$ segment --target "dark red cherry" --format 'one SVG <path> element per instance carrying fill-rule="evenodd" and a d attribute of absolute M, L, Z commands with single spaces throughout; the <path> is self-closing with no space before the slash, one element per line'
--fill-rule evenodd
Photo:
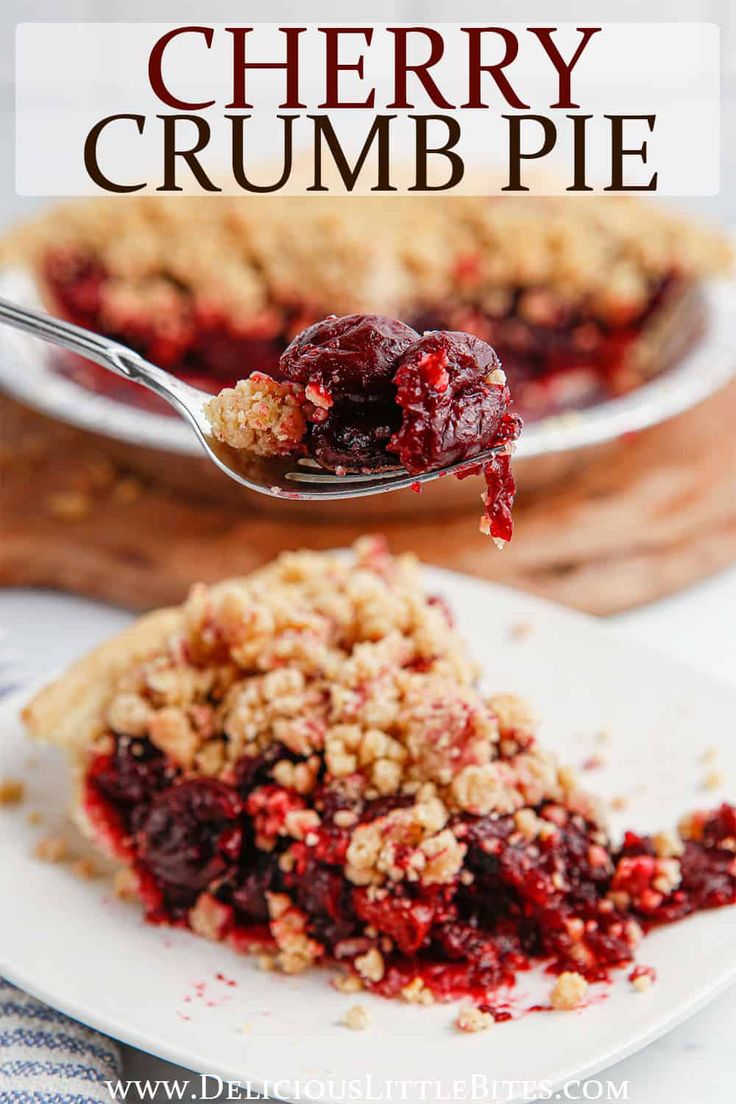
<path fill-rule="evenodd" d="M 400 423 L 400 412 L 396 404 L 380 402 L 359 403 L 355 402 L 337 402 L 330 411 L 325 421 L 310 427 L 311 454 L 326 468 L 333 470 L 343 468 L 349 471 L 373 471 L 396 466 L 396 457 L 387 452 L 387 444 Z"/>
<path fill-rule="evenodd" d="M 391 440 L 389 447 L 410 472 L 419 473 L 473 457 L 495 443 L 510 401 L 510 394 L 505 385 L 495 382 L 493 375 L 501 366 L 492 346 L 464 332 L 436 331 L 427 333 L 406 350 L 398 363 L 394 380 L 397 389 L 396 400 L 403 412 L 401 427 Z M 512 435 L 518 435 L 520 424 Z"/>
<path fill-rule="evenodd" d="M 163 755 L 147 739 L 118 736 L 116 740 L 115 749 L 111 755 L 99 760 L 90 779 L 106 798 L 114 803 L 129 806 L 140 806 L 148 803 L 174 773 L 167 765 Z"/>
<path fill-rule="evenodd" d="M 389 393 L 398 358 L 418 337 L 417 332 L 408 325 L 388 316 L 355 314 L 340 317 L 331 316 L 311 326 L 296 336 L 281 356 L 280 369 L 285 379 L 306 385 L 310 383 L 323 387 L 334 398 L 362 398 Z"/>
<path fill-rule="evenodd" d="M 236 792 L 226 784 L 210 779 L 193 779 L 179 784 L 158 795 L 153 802 L 139 830 L 137 839 L 140 856 L 146 867 L 163 886 L 196 895 L 233 869 L 239 859 L 242 842 L 242 830 L 238 820 L 242 811 L 242 803 Z"/>

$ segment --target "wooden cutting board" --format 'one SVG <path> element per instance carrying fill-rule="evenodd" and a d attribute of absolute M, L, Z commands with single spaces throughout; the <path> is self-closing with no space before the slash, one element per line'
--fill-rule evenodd
<path fill-rule="evenodd" d="M 688 415 L 630 438 L 613 456 L 603 455 L 559 487 L 518 500 L 514 543 L 501 553 L 477 531 L 478 512 L 386 520 L 380 527 L 395 551 L 412 550 L 426 561 L 512 585 L 583 610 L 604 613 L 623 610 L 677 591 L 736 560 L 736 388 L 735 384 Z M 179 601 L 193 582 L 246 573 L 285 548 L 342 546 L 372 526 L 368 523 L 285 517 L 186 496 L 157 480 L 133 475 L 121 454 L 103 439 L 53 422 L 0 396 L 0 584 L 56 587 L 137 609 Z"/>

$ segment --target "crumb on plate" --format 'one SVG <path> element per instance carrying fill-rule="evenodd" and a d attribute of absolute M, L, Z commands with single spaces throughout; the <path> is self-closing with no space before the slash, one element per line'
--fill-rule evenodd
<path fill-rule="evenodd" d="M 352 1030 L 364 1030 L 370 1025 L 371 1021 L 370 1013 L 363 1005 L 355 1005 L 350 1007 L 345 1014 L 343 1021 L 345 1025 Z"/>
<path fill-rule="evenodd" d="M 70 869 L 74 875 L 83 880 L 93 880 L 98 876 L 99 870 L 96 864 L 92 859 L 86 857 L 82 857 L 72 862 Z"/>
<path fill-rule="evenodd" d="M 474 1033 L 488 1029 L 495 1022 L 493 1017 L 490 1013 L 481 1011 L 481 1010 L 471 1005 L 463 1005 L 459 1011 L 455 1021 L 456 1028 L 465 1033 Z"/>
<path fill-rule="evenodd" d="M 656 979 L 656 971 L 651 967 L 644 965 L 638 965 L 628 974 L 628 979 L 633 989 L 638 993 L 642 993 L 648 991 Z"/>
<path fill-rule="evenodd" d="M 21 780 L 13 778 L 0 779 L 0 805 L 7 806 L 20 804 L 24 800 L 25 794 L 25 785 Z"/>
<path fill-rule="evenodd" d="M 704 789 L 712 790 L 721 788 L 725 782 L 725 777 L 722 771 L 716 769 L 712 769 L 706 773 L 702 784 Z"/>
<path fill-rule="evenodd" d="M 588 983 L 582 975 L 574 971 L 564 971 L 557 979 L 550 993 L 550 1002 L 554 1010 L 572 1010 L 582 1006 L 588 990 Z"/>
<path fill-rule="evenodd" d="M 69 850 L 67 841 L 63 836 L 58 835 L 45 837 L 38 841 L 34 850 L 34 856 L 41 861 L 51 863 L 59 863 L 64 861 L 68 858 Z"/>

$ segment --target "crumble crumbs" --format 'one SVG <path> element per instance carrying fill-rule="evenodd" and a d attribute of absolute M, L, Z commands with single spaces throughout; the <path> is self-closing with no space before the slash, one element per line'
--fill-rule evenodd
<path fill-rule="evenodd" d="M 261 456 L 288 455 L 297 451 L 305 435 L 307 426 L 303 411 L 304 399 L 303 388 L 297 384 L 279 382 L 264 374 L 256 372 L 238 382 L 234 388 L 225 388 L 205 405 L 205 413 L 211 425 L 214 438 L 235 449 L 247 451 Z"/>
<path fill-rule="evenodd" d="M 25 785 L 21 780 L 13 778 L 0 779 L 0 806 L 8 806 L 21 804 L 25 797 Z"/>
<path fill-rule="evenodd" d="M 722 771 L 717 769 L 713 769 L 707 772 L 703 780 L 702 787 L 707 790 L 720 789 L 725 783 L 725 777 Z"/>
<path fill-rule="evenodd" d="M 32 826 L 40 825 L 43 821 L 43 816 L 38 810 L 32 810 L 27 813 L 26 819 L 28 824 Z"/>
<path fill-rule="evenodd" d="M 369 1011 L 362 1005 L 353 1005 L 345 1014 L 343 1021 L 345 1025 L 352 1030 L 364 1030 L 371 1024 L 371 1019 Z"/>
<path fill-rule="evenodd" d="M 653 835 L 652 841 L 656 855 L 660 858 L 679 858 L 684 852 L 684 845 L 682 839 L 675 833 L 666 831 L 662 831 Z"/>
<path fill-rule="evenodd" d="M 99 870 L 95 862 L 91 859 L 87 857 L 82 857 L 73 861 L 70 866 L 72 873 L 77 877 L 83 880 L 92 880 L 99 876 Z"/>
<path fill-rule="evenodd" d="M 435 1003 L 435 998 L 432 992 L 426 985 L 421 977 L 416 977 L 399 991 L 402 999 L 411 1004 L 430 1005 Z"/>
<path fill-rule="evenodd" d="M 116 896 L 121 900 L 131 903 L 137 903 L 140 899 L 138 876 L 129 868 L 126 867 L 116 871 L 113 880 L 113 889 Z"/>
<path fill-rule="evenodd" d="M 564 971 L 557 979 L 550 993 L 550 1002 L 553 1009 L 558 1010 L 572 1010 L 582 1006 L 588 990 L 588 983 L 582 975 L 574 971 Z"/>
<path fill-rule="evenodd" d="M 475 1033 L 481 1031 L 486 1030 L 494 1024 L 494 1018 L 490 1013 L 481 1011 L 481 1010 L 471 1005 L 463 1005 L 460 1010 L 456 1018 L 455 1023 L 456 1027 L 461 1031 L 465 1033 Z"/>
<path fill-rule="evenodd" d="M 286 894 L 276 893 L 266 893 L 270 919 L 270 929 L 278 947 L 277 963 L 283 972 L 289 974 L 300 973 L 312 966 L 323 953 L 323 947 L 307 935 L 308 918 L 303 911 L 292 905 L 290 898 Z"/>
<path fill-rule="evenodd" d="M 370 982 L 380 982 L 384 976 L 385 968 L 383 957 L 380 952 L 376 948 L 372 948 L 366 953 L 355 958 L 354 965 L 361 977 Z"/>
<path fill-rule="evenodd" d="M 69 849 L 67 840 L 62 836 L 50 836 L 39 840 L 34 849 L 34 856 L 41 861 L 49 863 L 59 863 L 65 861 L 69 855 Z"/>
<path fill-rule="evenodd" d="M 611 798 L 609 803 L 612 810 L 615 811 L 623 811 L 629 806 L 629 799 L 624 795 L 616 795 Z"/>
<path fill-rule="evenodd" d="M 521 642 L 529 638 L 534 633 L 534 625 L 528 621 L 518 621 L 511 625 L 509 632 L 509 638 L 515 642 Z"/>
<path fill-rule="evenodd" d="M 638 993 L 642 993 L 648 991 L 656 979 L 656 971 L 651 967 L 642 965 L 638 965 L 628 974 L 628 979 L 631 984 L 633 989 Z"/>
<path fill-rule="evenodd" d="M 212 895 L 205 892 L 200 894 L 195 903 L 188 913 L 188 922 L 193 931 L 204 938 L 217 941 L 222 938 L 229 916 L 229 909 Z"/>
<path fill-rule="evenodd" d="M 363 984 L 360 977 L 350 973 L 338 974 L 332 981 L 333 986 L 337 991 L 347 994 L 358 992 L 363 989 Z"/>

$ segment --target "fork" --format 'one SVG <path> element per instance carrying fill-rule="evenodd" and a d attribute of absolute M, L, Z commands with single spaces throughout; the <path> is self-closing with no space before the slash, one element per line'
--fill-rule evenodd
<path fill-rule="evenodd" d="M 306 457 L 261 457 L 228 446 L 214 439 L 204 408 L 213 395 L 188 384 L 160 368 L 123 344 L 74 324 L 0 298 L 0 321 L 16 329 L 82 356 L 123 378 L 147 388 L 168 403 L 191 427 L 208 458 L 225 474 L 249 490 L 272 497 L 321 501 L 364 497 L 417 486 L 441 476 L 469 471 L 508 449 L 507 445 L 483 451 L 472 458 L 418 474 L 411 474 L 400 466 L 373 473 L 354 473 L 338 474 L 324 469 L 313 459 Z"/>

